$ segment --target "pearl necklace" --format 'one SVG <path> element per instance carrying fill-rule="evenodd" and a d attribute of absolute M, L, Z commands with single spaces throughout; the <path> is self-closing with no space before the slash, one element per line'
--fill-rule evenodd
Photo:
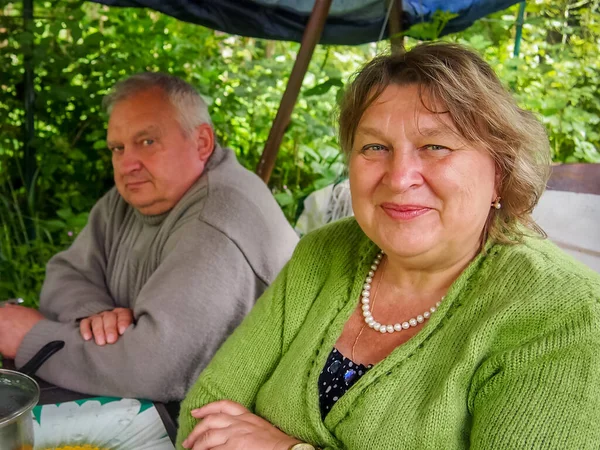
<path fill-rule="evenodd" d="M 374 319 L 370 310 L 370 298 L 371 284 L 376 271 L 385 253 L 381 250 L 377 255 L 366 278 L 362 293 L 362 299 L 361 299 L 364 321 L 369 327 L 383 334 L 397 332 L 408 329 L 411 327 L 415 327 L 430 318 L 431 314 L 435 313 L 441 302 L 437 302 L 435 306 L 414 318 L 410 318 L 409 320 L 402 323 L 397 323 L 393 325 L 389 324 L 388 325 L 379 323 Z"/>

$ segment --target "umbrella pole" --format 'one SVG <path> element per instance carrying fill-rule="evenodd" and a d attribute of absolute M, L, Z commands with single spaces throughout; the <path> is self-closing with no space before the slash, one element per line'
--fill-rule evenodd
<path fill-rule="evenodd" d="M 404 38 L 402 34 L 402 21 L 401 23 L 403 9 L 402 0 L 387 0 L 392 2 L 391 8 L 391 12 L 388 23 L 390 36 L 391 48 L 392 53 L 396 54 L 404 52 Z"/>
<path fill-rule="evenodd" d="M 325 24 L 332 0 L 316 0 L 307 25 L 304 31 L 300 48 L 278 110 L 272 126 L 256 171 L 264 182 L 268 183 L 272 172 L 280 145 L 287 127 L 305 75 L 315 47 L 319 41 Z"/>

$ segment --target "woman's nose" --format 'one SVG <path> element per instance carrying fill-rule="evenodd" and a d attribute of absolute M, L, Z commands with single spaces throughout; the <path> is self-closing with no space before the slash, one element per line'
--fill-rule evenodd
<path fill-rule="evenodd" d="M 423 184 L 424 180 L 422 172 L 424 167 L 423 162 L 419 156 L 419 149 L 411 148 L 395 149 L 392 156 L 389 160 L 384 181 L 388 184 L 391 189 L 400 192 Z"/>

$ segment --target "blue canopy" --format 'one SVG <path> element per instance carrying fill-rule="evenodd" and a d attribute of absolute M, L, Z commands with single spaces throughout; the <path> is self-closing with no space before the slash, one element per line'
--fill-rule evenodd
<path fill-rule="evenodd" d="M 91 0 L 99 3 L 111 6 L 136 7 L 147 7 L 185 21 L 194 23 L 232 34 L 261 38 L 300 42 L 315 0 Z M 386 0 L 333 0 L 324 30 L 320 40 L 320 44 L 335 44 L 356 45 L 375 41 L 379 38 L 388 9 Z M 406 30 L 414 24 L 430 21 L 434 12 L 440 10 L 459 14 L 448 22 L 441 35 L 457 32 L 470 26 L 476 20 L 489 14 L 506 8 L 518 2 L 514 0 L 404 0 L 400 3 L 403 9 L 403 20 L 402 29 Z"/>

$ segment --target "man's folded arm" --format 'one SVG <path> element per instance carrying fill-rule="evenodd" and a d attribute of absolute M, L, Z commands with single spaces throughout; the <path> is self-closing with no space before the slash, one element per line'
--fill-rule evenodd
<path fill-rule="evenodd" d="M 107 262 L 106 257 L 107 252 L 105 239 L 106 231 L 106 218 L 110 213 L 110 209 L 116 198 L 116 191 L 111 191 L 96 203 L 90 214 L 88 222 L 69 248 L 51 258 L 47 265 L 45 280 L 40 295 L 40 312 L 49 319 L 60 322 L 70 322 L 105 310 L 112 309 L 116 306 L 114 301 L 109 292 L 105 282 Z"/>
<path fill-rule="evenodd" d="M 182 399 L 187 390 L 224 340 L 229 335 L 251 308 L 256 297 L 266 286 L 254 273 L 243 254 L 233 242 L 216 230 L 202 233 L 202 257 L 198 258 L 198 246 L 188 239 L 200 239 L 197 235 L 181 240 L 149 280 L 140 293 L 133 311 L 137 321 L 114 344 L 99 346 L 92 341 L 83 341 L 76 324 L 44 320 L 34 327 L 25 338 L 19 349 L 16 361 L 19 368 L 39 349 L 50 340 L 65 340 L 65 348 L 50 358 L 38 372 L 39 377 L 59 386 L 89 394 L 148 398 L 152 400 L 165 401 Z"/>

